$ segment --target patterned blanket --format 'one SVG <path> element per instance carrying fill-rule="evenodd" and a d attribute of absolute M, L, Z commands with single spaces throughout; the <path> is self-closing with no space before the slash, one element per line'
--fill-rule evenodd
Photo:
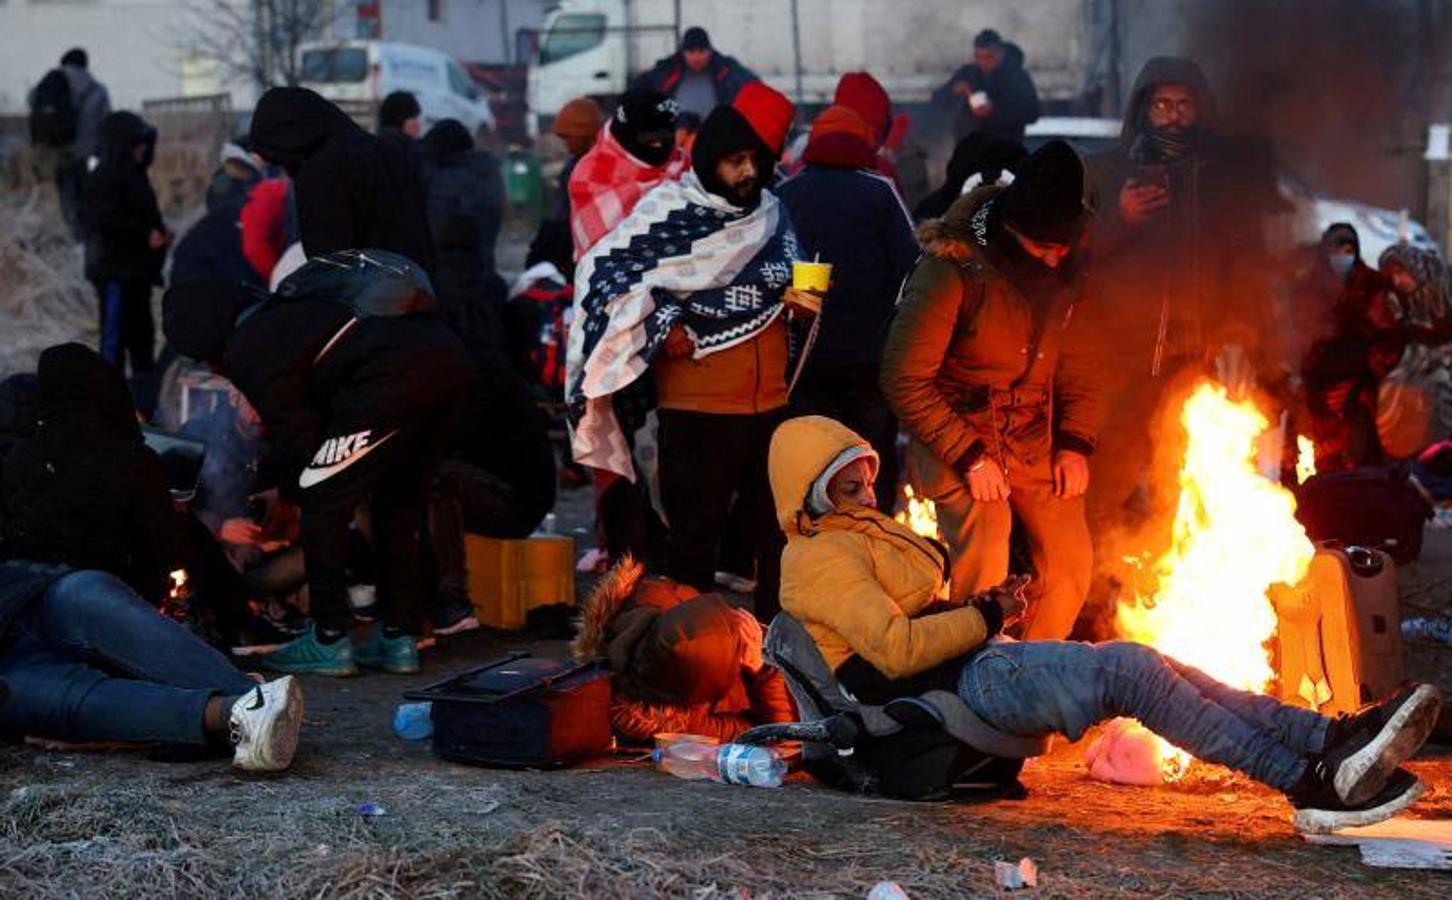
<path fill-rule="evenodd" d="M 614 138 L 607 123 L 594 146 L 580 159 L 567 184 L 571 210 L 570 223 L 577 261 L 603 237 L 619 225 L 642 197 L 662 182 L 677 180 L 689 167 L 689 156 L 678 147 L 663 167 L 648 166 L 636 159 Z"/>
<path fill-rule="evenodd" d="M 630 451 L 611 404 L 611 396 L 635 383 L 649 368 L 674 323 L 683 323 L 699 358 L 751 340 L 783 313 L 782 294 L 791 281 L 791 263 L 799 257 L 798 243 L 786 211 L 772 193 L 765 192 L 758 207 L 745 211 L 704 190 L 693 172 L 655 188 L 616 229 L 592 247 L 576 271 L 574 325 L 570 333 L 567 373 L 574 457 L 580 463 L 635 477 Z"/>

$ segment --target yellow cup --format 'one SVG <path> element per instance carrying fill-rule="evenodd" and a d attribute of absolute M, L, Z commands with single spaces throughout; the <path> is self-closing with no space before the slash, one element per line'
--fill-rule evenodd
<path fill-rule="evenodd" d="M 825 263 L 805 261 L 794 261 L 792 273 L 792 288 L 801 291 L 807 291 L 822 295 L 827 293 L 830 285 L 832 268 L 831 263 Z"/>

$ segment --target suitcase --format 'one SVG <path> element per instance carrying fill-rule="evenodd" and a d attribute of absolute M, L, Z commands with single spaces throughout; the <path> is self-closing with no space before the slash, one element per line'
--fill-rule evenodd
<path fill-rule="evenodd" d="M 522 650 L 419 690 L 405 693 L 407 699 L 432 703 L 433 747 L 436 756 L 453 761 L 500 768 L 558 768 L 611 749 L 613 742 L 610 721 L 611 674 L 602 662 L 579 663 L 535 657 Z"/>
<path fill-rule="evenodd" d="M 1318 550 L 1303 581 L 1294 587 L 1278 586 L 1271 594 L 1278 618 L 1276 649 L 1279 699 L 1329 715 L 1352 712 L 1395 688 L 1402 681 L 1402 659 L 1394 564 L 1386 553 L 1365 548 L 1328 545 Z"/>

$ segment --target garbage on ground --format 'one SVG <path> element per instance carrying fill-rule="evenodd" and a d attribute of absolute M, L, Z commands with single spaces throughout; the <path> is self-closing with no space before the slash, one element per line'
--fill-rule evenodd
<path fill-rule="evenodd" d="M 1452 646 L 1452 619 L 1432 616 L 1415 616 L 1401 620 L 1402 637 L 1411 640 L 1424 640 Z"/>
<path fill-rule="evenodd" d="M 1340 829 L 1330 834 L 1319 835 L 1309 834 L 1302 835 L 1307 842 L 1324 845 L 1358 846 L 1364 864 L 1385 868 L 1452 870 L 1452 821 L 1444 819 L 1413 819 L 1398 817 L 1371 826 Z"/>
<path fill-rule="evenodd" d="M 909 895 L 896 881 L 884 880 L 877 883 L 867 895 L 867 900 L 909 900 Z"/>
<path fill-rule="evenodd" d="M 780 787 L 787 771 L 787 764 L 773 748 L 739 744 L 715 745 L 688 741 L 675 741 L 653 753 L 653 759 L 660 768 L 680 778 L 691 780 L 707 779 L 722 783 L 739 784 L 773 788 Z"/>
<path fill-rule="evenodd" d="M 427 739 L 432 735 L 433 730 L 431 702 L 407 702 L 399 705 L 396 709 L 393 721 L 393 730 L 398 737 L 406 740 L 415 741 Z"/>
<path fill-rule="evenodd" d="M 1015 863 L 1004 861 L 995 861 L 994 866 L 996 883 L 1001 889 L 1014 890 L 1037 887 L 1038 875 L 1037 865 L 1031 858 L 1025 857 Z"/>
<path fill-rule="evenodd" d="M 373 818 L 382 817 L 387 815 L 387 809 L 383 805 L 371 802 L 366 802 L 357 807 L 356 812 L 359 816 L 366 818 Z"/>
<path fill-rule="evenodd" d="M 1096 780 L 1120 784 L 1143 786 L 1155 786 L 1164 783 L 1164 774 L 1158 747 L 1158 738 L 1141 724 L 1133 719 L 1119 718 L 1108 723 L 1099 736 L 1089 747 L 1086 758 L 1090 777 Z"/>

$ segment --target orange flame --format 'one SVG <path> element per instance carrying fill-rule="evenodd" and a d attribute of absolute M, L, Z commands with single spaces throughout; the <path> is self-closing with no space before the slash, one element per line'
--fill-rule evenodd
<path fill-rule="evenodd" d="M 1303 435 L 1297 435 L 1297 451 L 1296 474 L 1297 484 L 1303 484 L 1311 477 L 1317 474 L 1315 459 L 1315 446 L 1311 439 Z"/>
<path fill-rule="evenodd" d="M 1251 400 L 1232 401 L 1221 385 L 1206 383 L 1199 386 L 1185 404 L 1179 417 L 1189 439 L 1179 477 L 1180 495 L 1173 524 L 1171 549 L 1148 567 L 1157 584 L 1151 596 L 1136 596 L 1119 606 L 1116 624 L 1121 635 L 1147 644 L 1236 688 L 1263 693 L 1275 678 L 1266 647 L 1276 631 L 1278 619 L 1266 592 L 1275 583 L 1295 584 L 1305 577 L 1315 549 L 1294 516 L 1295 502 L 1290 492 L 1259 474 L 1256 467 L 1257 438 L 1270 423 Z M 1162 741 L 1161 756 L 1167 782 L 1183 777 L 1191 757 Z"/>
<path fill-rule="evenodd" d="M 916 497 L 911 485 L 905 485 L 904 490 L 904 507 L 895 516 L 896 521 L 907 526 L 915 533 L 921 536 L 936 540 L 940 539 L 938 520 L 935 503 L 929 499 Z"/>

